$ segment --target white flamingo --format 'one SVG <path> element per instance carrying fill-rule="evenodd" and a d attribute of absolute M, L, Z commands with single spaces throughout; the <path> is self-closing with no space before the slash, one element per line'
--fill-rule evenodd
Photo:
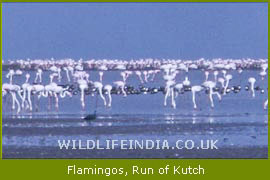
<path fill-rule="evenodd" d="M 214 79 L 216 83 L 218 79 L 217 78 L 219 73 L 216 69 L 216 71 L 214 71 Z"/>
<path fill-rule="evenodd" d="M 37 71 L 36 76 L 34 82 L 37 83 L 38 81 L 39 78 L 39 83 L 43 82 L 42 81 L 42 72 L 43 74 L 42 69 L 38 68 Z"/>
<path fill-rule="evenodd" d="M 218 83 L 219 81 L 223 89 L 225 88 L 225 82 L 224 78 L 220 77 L 219 79 L 218 77 Z"/>
<path fill-rule="evenodd" d="M 127 95 L 124 88 L 125 86 L 125 82 L 123 81 L 116 81 L 112 84 L 115 84 L 117 88 L 120 88 L 122 93 L 124 96 L 125 98 Z"/>
<path fill-rule="evenodd" d="M 255 92 L 254 87 L 256 80 L 254 77 L 250 77 L 248 80 L 248 81 L 250 84 L 250 89 L 252 93 L 252 97 L 254 98 L 255 96 Z"/>
<path fill-rule="evenodd" d="M 203 83 L 203 87 L 204 86 L 207 88 L 209 88 L 209 98 L 211 103 L 211 107 L 214 108 L 213 96 L 215 93 L 218 97 L 220 101 L 221 100 L 221 96 L 218 92 L 214 92 L 214 90 L 213 90 L 216 85 L 216 83 L 212 81 L 207 81 Z"/>
<path fill-rule="evenodd" d="M 13 84 L 13 77 L 15 73 L 16 72 L 12 69 L 11 68 L 6 76 L 8 78 L 9 78 L 10 81 L 9 84 Z"/>
<path fill-rule="evenodd" d="M 22 92 L 23 90 L 22 102 L 21 106 L 23 109 L 26 101 L 27 91 L 27 87 L 30 86 L 29 82 L 30 76 L 31 75 L 27 73 L 26 76 L 25 74 L 26 79 L 24 84 L 22 84 Z"/>
<path fill-rule="evenodd" d="M 4 83 L 2 86 L 2 93 L 3 91 L 5 92 L 9 92 L 11 94 L 12 98 L 12 110 L 15 110 L 16 106 L 15 108 L 15 102 L 17 105 L 17 114 L 20 113 L 21 109 L 20 103 L 19 102 L 16 96 L 16 92 L 20 98 L 22 98 L 20 92 L 21 88 L 20 90 L 20 86 L 17 85 Z"/>
<path fill-rule="evenodd" d="M 139 71 L 135 71 L 135 73 L 138 77 L 141 83 L 144 83 L 143 78 L 142 80 L 141 72 Z"/>
<path fill-rule="evenodd" d="M 208 81 L 209 75 L 209 71 L 205 71 L 205 81 Z"/>
<path fill-rule="evenodd" d="M 164 99 L 164 106 L 167 106 L 167 99 L 170 95 L 171 97 L 171 101 L 173 109 L 174 108 L 176 108 L 176 105 L 174 97 L 174 91 L 173 86 L 175 85 L 175 81 L 167 81 L 166 84 L 165 89 L 166 93 Z"/>
<path fill-rule="evenodd" d="M 68 82 L 72 81 L 70 80 L 69 71 L 68 67 L 63 67 L 63 69 L 66 73 L 66 75 Z"/>
<path fill-rule="evenodd" d="M 103 77 L 104 73 L 105 72 L 101 71 L 99 73 L 99 81 L 102 82 L 103 81 Z"/>
<path fill-rule="evenodd" d="M 176 90 L 175 97 L 177 97 L 179 93 L 179 91 L 180 93 L 183 88 L 183 84 L 181 83 L 179 83 L 174 86 L 174 87 L 177 91 Z"/>
<path fill-rule="evenodd" d="M 108 97 L 109 101 L 108 100 L 107 107 L 111 107 L 112 101 L 111 93 L 112 87 L 111 85 L 105 85 L 104 88 L 107 92 L 108 94 L 107 93 Z"/>
<path fill-rule="evenodd" d="M 203 87 L 198 85 L 194 85 L 196 86 L 192 86 L 191 89 L 192 94 L 193 108 L 196 109 L 197 109 L 196 100 L 196 96 L 195 98 L 196 93 L 201 91 L 202 89 L 203 91 Z"/>
<path fill-rule="evenodd" d="M 191 83 L 190 82 L 187 76 L 186 75 L 184 82 L 183 80 L 183 85 L 186 86 L 190 86 Z"/>
<path fill-rule="evenodd" d="M 103 84 L 100 82 L 95 82 L 93 83 L 94 87 L 98 90 L 100 96 L 103 100 L 104 104 L 105 107 L 106 105 L 106 101 L 105 97 L 104 97 L 102 92 Z"/>
<path fill-rule="evenodd" d="M 227 92 L 226 92 L 229 85 L 230 80 L 232 79 L 232 75 L 231 74 L 227 74 L 225 77 L 226 81 L 226 84 L 225 85 L 223 94 L 225 95 Z"/>
<path fill-rule="evenodd" d="M 80 97 L 82 109 L 84 110 L 85 108 L 85 89 L 89 88 L 88 87 L 87 81 L 83 79 L 80 79 L 76 82 L 78 82 L 81 94 L 81 99 Z"/>

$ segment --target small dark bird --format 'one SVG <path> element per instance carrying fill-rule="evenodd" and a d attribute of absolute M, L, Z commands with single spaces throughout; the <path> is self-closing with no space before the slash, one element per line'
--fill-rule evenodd
<path fill-rule="evenodd" d="M 91 121 L 96 119 L 96 111 L 95 109 L 94 114 L 90 114 L 85 117 L 84 120 Z"/>

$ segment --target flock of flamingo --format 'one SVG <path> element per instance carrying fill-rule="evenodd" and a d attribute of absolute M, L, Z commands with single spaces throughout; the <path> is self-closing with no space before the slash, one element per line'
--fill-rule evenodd
<path fill-rule="evenodd" d="M 93 95 L 97 94 L 103 101 L 105 107 L 112 107 L 112 95 L 122 95 L 124 98 L 131 94 L 155 94 L 160 92 L 164 94 L 164 106 L 167 106 L 168 97 L 170 100 L 172 108 L 176 108 L 176 103 L 175 98 L 181 94 L 191 92 L 192 96 L 193 108 L 197 109 L 196 97 L 196 93 L 203 91 L 208 96 L 210 105 L 214 109 L 214 96 L 217 96 L 219 101 L 230 92 L 238 93 L 242 88 L 240 85 L 236 86 L 230 86 L 230 81 L 234 78 L 230 72 L 237 71 L 240 75 L 244 70 L 251 69 L 259 70 L 259 76 L 263 79 L 267 76 L 268 66 L 268 59 L 215 59 L 207 60 L 202 58 L 198 60 L 150 59 L 152 58 L 126 61 L 127 60 L 109 60 L 105 59 L 101 60 L 81 60 L 66 59 L 56 60 L 52 58 L 43 60 L 14 60 L 2 61 L 3 70 L 9 71 L 4 78 L 9 78 L 9 82 L 2 84 L 2 97 L 11 98 L 11 109 L 18 114 L 23 110 L 32 112 L 34 109 L 38 110 L 38 102 L 33 104 L 33 99 L 36 95 L 38 101 L 43 97 L 48 99 L 48 108 L 51 109 L 51 104 L 54 99 L 56 111 L 59 107 L 59 98 L 71 97 L 80 94 L 81 108 L 85 110 L 85 105 L 86 95 Z M 246 80 L 247 86 L 243 89 L 250 91 L 251 97 L 255 98 L 255 91 L 259 91 L 263 94 L 265 90 L 256 85 L 256 77 L 250 77 Z M 204 81 L 199 84 L 193 84 L 189 79 L 190 70 L 199 70 L 203 72 L 204 76 Z M 108 70 L 112 71 L 115 70 L 119 71 L 119 80 L 107 84 L 103 84 L 103 76 Z M 157 87 L 147 87 L 147 83 L 157 80 L 157 74 L 161 74 L 164 82 L 163 86 Z M 130 76 L 136 76 L 140 84 L 139 87 L 133 87 L 126 82 Z M 90 80 L 91 71 L 96 70 L 99 74 L 99 80 L 94 82 Z M 19 85 L 14 83 L 13 79 L 23 75 L 25 76 L 25 82 Z M 50 82 L 47 84 L 43 84 L 43 71 L 48 71 Z M 182 70 L 185 74 L 184 81 L 178 82 L 176 78 Z M 30 82 L 30 70 L 35 72 L 35 78 Z M 268 103 L 268 99 L 264 99 L 263 108 L 267 109 Z M 64 80 L 67 84 L 63 84 Z"/>

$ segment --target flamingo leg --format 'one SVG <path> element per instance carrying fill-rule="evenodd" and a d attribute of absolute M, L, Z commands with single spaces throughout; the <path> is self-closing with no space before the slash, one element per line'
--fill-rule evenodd
<path fill-rule="evenodd" d="M 98 89 L 100 97 L 102 98 L 104 102 L 104 106 L 106 106 L 106 100 L 102 93 L 102 89 L 100 88 Z"/>
<path fill-rule="evenodd" d="M 112 100 L 111 93 L 109 90 L 108 94 L 109 102 L 108 103 L 108 107 L 111 107 Z"/>
<path fill-rule="evenodd" d="M 174 98 L 174 89 L 173 88 L 169 88 L 172 90 L 170 90 L 171 92 L 171 100 L 172 106 L 175 110 L 176 107 L 176 104 Z"/>
<path fill-rule="evenodd" d="M 164 106 L 167 106 L 167 99 L 169 95 L 170 91 L 169 93 L 168 86 L 166 89 L 166 93 L 164 99 Z"/>
<path fill-rule="evenodd" d="M 13 92 L 11 92 L 12 100 L 12 110 L 16 109 L 15 108 L 15 93 Z"/>
<path fill-rule="evenodd" d="M 81 104 L 84 111 L 85 108 L 85 102 L 84 93 L 84 89 L 81 89 Z"/>
<path fill-rule="evenodd" d="M 197 109 L 196 100 L 195 94 L 196 95 L 195 91 L 192 91 L 192 97 L 193 105 L 194 109 Z"/>
<path fill-rule="evenodd" d="M 124 89 L 124 86 L 121 86 L 121 90 L 124 95 L 125 98 L 127 95 Z"/>
<path fill-rule="evenodd" d="M 27 91 L 28 95 L 28 100 L 30 111 L 32 111 L 32 107 L 31 94 L 31 90 L 29 90 Z"/>

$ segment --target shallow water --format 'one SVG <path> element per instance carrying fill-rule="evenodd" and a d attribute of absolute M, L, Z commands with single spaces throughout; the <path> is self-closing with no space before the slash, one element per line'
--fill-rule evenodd
<path fill-rule="evenodd" d="M 167 108 L 163 106 L 164 95 L 161 93 L 156 94 L 138 95 L 130 95 L 125 98 L 121 95 L 112 95 L 113 100 L 111 109 L 103 106 L 102 100 L 98 96 L 98 105 L 97 109 L 98 115 L 97 119 L 91 122 L 87 122 L 82 119 L 86 114 L 94 111 L 97 96 L 86 96 L 86 111 L 81 110 L 79 95 L 68 98 L 60 99 L 59 104 L 59 111 L 54 110 L 50 111 L 47 110 L 47 99 L 41 97 L 39 112 L 31 112 L 23 111 L 19 115 L 11 111 L 9 97 L 3 98 L 3 148 L 4 146 L 3 156 L 11 157 L 8 151 L 12 152 L 24 147 L 30 151 L 36 148 L 41 148 L 33 157 L 39 157 L 46 158 L 41 147 L 54 148 L 58 146 L 57 140 L 62 139 L 84 140 L 91 139 L 99 139 L 102 143 L 107 139 L 144 140 L 148 139 L 155 140 L 167 140 L 172 144 L 178 139 L 186 140 L 190 139 L 197 143 L 201 140 L 214 139 L 218 140 L 218 144 L 219 148 L 231 148 L 235 150 L 247 147 L 262 147 L 267 148 L 268 144 L 268 120 L 267 111 L 263 109 L 263 104 L 267 97 L 267 78 L 262 81 L 258 75 L 259 71 L 249 70 L 239 74 L 236 72 L 227 72 L 234 76 L 230 83 L 230 87 L 234 85 L 242 85 L 242 90 L 236 94 L 232 92 L 222 97 L 222 101 L 218 103 L 218 99 L 214 97 L 215 108 L 211 109 L 207 94 L 203 92 L 198 93 L 196 97 L 198 109 L 194 110 L 190 92 L 179 95 L 176 100 L 176 109 L 171 108 L 169 99 Z M 256 97 L 252 98 L 250 92 L 243 89 L 248 83 L 248 77 L 255 77 L 257 80 L 254 86 L 259 86 L 265 90 L 264 94 L 256 90 Z M 202 83 L 204 79 L 204 74 L 200 71 L 190 71 L 188 75 L 192 85 L 198 85 Z M 104 85 L 122 79 L 118 71 L 104 72 Z M 147 87 L 157 87 L 165 84 L 159 74 L 154 82 L 146 84 Z M 127 84 L 135 86 L 139 85 L 138 77 L 133 75 L 127 80 Z M 94 81 L 98 81 L 98 72 L 90 71 L 90 80 Z M 24 81 L 25 77 L 14 77 L 14 82 L 21 85 Z M 183 81 L 186 74 L 182 72 L 177 77 L 177 82 Z M 44 84 L 48 84 L 48 71 L 43 74 L 44 80 Z M 147 158 L 143 150 L 137 157 L 143 158 Z M 8 72 L 3 71 L 3 83 L 8 82 L 4 75 Z M 224 155 L 217 155 L 218 158 L 223 158 L 230 157 L 228 152 L 228 156 Z M 71 153 L 64 158 L 76 157 Z M 34 78 L 34 72 L 30 72 L 32 82 Z M 117 155 L 117 157 L 121 157 L 121 149 Z M 64 82 L 61 84 L 66 84 L 65 79 L 65 75 L 63 74 Z M 162 157 L 159 151 L 156 157 Z M 183 154 L 182 158 L 189 157 Z M 89 155 L 85 155 L 85 157 L 94 157 Z M 214 79 L 211 74 L 209 79 Z"/>

